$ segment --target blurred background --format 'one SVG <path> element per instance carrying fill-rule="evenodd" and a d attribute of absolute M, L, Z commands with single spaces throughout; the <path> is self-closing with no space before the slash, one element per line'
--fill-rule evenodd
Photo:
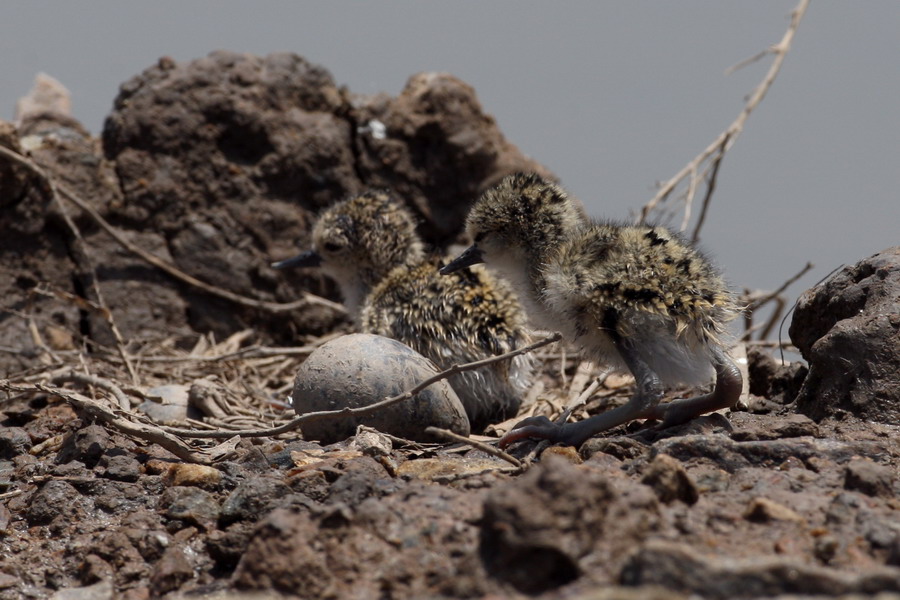
<path fill-rule="evenodd" d="M 448 71 L 472 85 L 509 140 L 556 173 L 568 189 L 583 200 L 593 217 L 631 220 L 656 191 L 658 182 L 668 180 L 733 121 L 773 60 L 771 54 L 727 76 L 724 70 L 780 41 L 797 0 L 642 2 L 578 1 L 561 4 L 528 0 L 379 2 L 275 1 L 253 3 L 231 0 L 137 3 L 89 0 L 76 3 L 6 3 L 0 10 L 0 118 L 12 120 L 16 99 L 28 92 L 38 71 L 56 77 L 72 92 L 74 116 L 97 136 L 121 84 L 166 54 L 181 62 L 220 49 L 258 54 L 289 50 L 327 68 L 338 83 L 357 93 L 399 93 L 409 75 L 423 71 Z M 790 300 L 840 264 L 850 264 L 900 241 L 900 110 L 900 3 L 886 0 L 862 4 L 816 0 L 807 11 L 779 76 L 721 166 L 715 195 L 700 243 L 716 259 L 736 288 L 775 289 L 811 260 L 816 267 L 787 290 Z"/>

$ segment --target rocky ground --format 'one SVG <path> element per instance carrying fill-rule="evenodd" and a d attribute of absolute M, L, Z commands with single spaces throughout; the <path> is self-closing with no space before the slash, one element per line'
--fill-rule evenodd
<path fill-rule="evenodd" d="M 166 58 L 123 85 L 100 140 L 51 105 L 25 112 L 16 123 L 0 123 L 0 375 L 0 598 L 296 597 L 309 598 L 711 598 L 900 596 L 900 443 L 900 249 L 894 247 L 841 271 L 800 298 L 790 335 L 808 364 L 782 364 L 754 346 L 748 349 L 749 392 L 745 408 L 660 431 L 634 424 L 574 448 L 514 446 L 525 469 L 466 445 L 417 445 L 369 431 L 325 448 L 291 433 L 234 440 L 180 440 L 147 420 L 224 432 L 260 428 L 286 420 L 276 401 L 286 396 L 299 363 L 323 340 L 349 329 L 327 281 L 267 268 L 305 243 L 311 214 L 334 199 L 373 185 L 393 187 L 422 220 L 422 233 L 438 248 L 454 241 L 469 203 L 479 191 L 513 170 L 541 170 L 503 137 L 468 85 L 446 74 L 414 75 L 400 96 L 361 97 L 335 85 L 327 71 L 292 55 L 252 56 L 220 53 L 182 65 Z M 537 352 L 543 371 L 524 411 L 555 414 L 599 373 L 570 354 L 551 346 Z M 610 376 L 576 415 L 582 417 L 628 398 L 629 380 Z M 173 413 L 160 412 L 159 397 L 182 403 Z"/>

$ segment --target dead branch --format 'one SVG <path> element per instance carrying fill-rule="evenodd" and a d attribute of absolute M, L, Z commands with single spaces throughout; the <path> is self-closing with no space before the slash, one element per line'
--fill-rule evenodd
<path fill-rule="evenodd" d="M 641 210 L 638 220 L 639 225 L 647 222 L 650 213 L 667 200 L 674 189 L 687 178 L 690 192 L 685 198 L 686 211 L 690 211 L 698 181 L 707 173 L 701 166 L 709 164 L 711 170 L 707 185 L 707 192 L 704 199 L 704 213 L 710 202 L 720 164 L 725 154 L 740 135 L 749 116 L 764 98 L 780 71 L 784 60 L 789 50 L 798 27 L 809 5 L 809 0 L 801 0 L 792 13 L 791 22 L 781 41 L 765 51 L 738 65 L 743 66 L 768 54 L 773 54 L 775 58 L 762 81 L 754 90 L 736 119 L 705 149 L 669 180 L 661 185 L 657 193 Z M 699 237 L 699 233 L 703 215 L 692 236 L 695 240 Z M 685 219 L 682 230 L 687 227 Z"/>
<path fill-rule="evenodd" d="M 310 304 L 314 304 L 326 307 L 340 314 L 346 314 L 346 309 L 340 304 L 304 291 L 302 299 L 288 303 L 278 303 L 252 299 L 206 283 L 191 276 L 153 254 L 130 242 L 92 207 L 64 184 L 55 184 L 43 170 L 28 158 L 7 148 L 0 146 L 0 154 L 32 171 L 52 190 L 60 192 L 60 196 L 67 198 L 87 215 L 125 249 L 176 279 L 182 282 L 202 290 L 207 293 L 241 305 L 276 313 L 287 312 Z"/>
<path fill-rule="evenodd" d="M 70 371 L 55 375 L 51 380 L 56 386 L 67 381 L 82 383 L 94 386 L 104 390 L 111 394 L 116 400 L 120 409 L 124 411 L 130 411 L 131 404 L 127 396 L 119 387 L 109 380 L 99 377 L 76 372 Z"/>
<path fill-rule="evenodd" d="M 452 441 L 469 445 L 490 455 L 506 461 L 518 468 L 522 468 L 524 465 L 520 460 L 512 456 L 500 449 L 490 445 L 455 433 L 445 429 L 434 427 L 427 427 L 425 431 L 429 434 L 434 435 Z"/>
<path fill-rule="evenodd" d="M 237 435 L 244 437 L 262 437 L 273 436 L 293 430 L 304 424 L 322 420 L 363 416 L 374 413 L 384 408 L 410 399 L 431 385 L 461 372 L 476 369 L 521 355 L 558 341 L 563 337 L 560 333 L 553 333 L 530 345 L 499 355 L 460 365 L 455 365 L 421 382 L 408 391 L 363 407 L 351 408 L 347 407 L 337 410 L 306 413 L 280 426 L 268 429 L 237 431 L 213 431 L 203 432 L 167 427 L 162 429 L 169 433 L 187 438 L 222 438 Z"/>
<path fill-rule="evenodd" d="M 34 162 L 15 151 L 0 145 L 0 155 L 28 169 L 38 177 L 43 183 L 51 200 L 58 208 L 63 221 L 72 235 L 73 241 L 73 249 L 76 255 L 79 266 L 88 271 L 92 289 L 100 312 L 106 321 L 116 341 L 118 351 L 133 382 L 137 383 L 137 374 L 128 356 L 123 339 L 115 322 L 111 311 L 107 307 L 99 286 L 99 281 L 92 260 L 88 251 L 88 247 L 77 226 L 71 218 L 63 203 L 59 201 L 58 185 Z"/>
<path fill-rule="evenodd" d="M 741 340 L 748 342 L 756 331 L 760 330 L 759 339 L 766 339 L 779 320 L 786 305 L 786 300 L 782 295 L 785 290 L 813 268 L 815 267 L 811 262 L 807 262 L 805 266 L 797 273 L 788 279 L 774 291 L 768 292 L 749 292 L 745 294 L 746 307 L 744 313 L 745 330 Z M 753 316 L 755 312 L 770 302 L 775 302 L 776 306 L 770 318 L 763 324 L 759 326 L 753 326 Z"/>
<path fill-rule="evenodd" d="M 193 451 L 183 440 L 154 425 L 134 422 L 118 416 L 102 404 L 76 392 L 42 384 L 27 384 L 15 383 L 5 379 L 0 381 L 0 390 L 26 393 L 41 392 L 59 397 L 84 413 L 87 418 L 96 420 L 128 436 L 157 444 L 182 460 L 195 463 L 209 464 L 210 460 L 202 453 Z"/>

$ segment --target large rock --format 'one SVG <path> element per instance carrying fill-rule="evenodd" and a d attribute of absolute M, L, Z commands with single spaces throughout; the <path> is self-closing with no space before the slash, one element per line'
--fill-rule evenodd
<path fill-rule="evenodd" d="M 268 265 L 273 259 L 295 254 L 305 244 L 315 211 L 369 186 L 392 186 L 421 219 L 423 234 L 430 243 L 443 244 L 457 236 L 471 201 L 497 179 L 519 169 L 547 172 L 506 140 L 492 118 L 483 111 L 471 87 L 447 74 L 416 74 L 398 96 L 358 96 L 337 85 L 328 71 L 293 54 L 252 55 L 220 52 L 183 64 L 164 58 L 123 85 L 106 122 L 101 143 L 56 104 L 41 103 L 21 112 L 18 127 L 0 121 L 0 145 L 30 156 L 47 174 L 79 195 L 132 242 L 201 280 L 258 300 L 292 302 L 305 290 L 334 298 L 334 286 L 302 272 L 276 273 Z M 79 346 L 82 336 L 109 346 L 114 341 L 104 318 L 61 300 L 32 293 L 38 283 L 97 302 L 93 274 L 124 338 L 138 340 L 176 336 L 189 346 L 196 333 L 213 331 L 218 339 L 253 326 L 264 343 L 291 344 L 304 334 L 320 334 L 333 328 L 341 315 L 320 305 L 282 315 L 238 305 L 182 284 L 122 248 L 76 207 L 67 205 L 84 238 L 81 242 L 66 225 L 46 188 L 29 170 L 0 156 L 0 260 L 7 267 L 0 276 L 4 305 L 32 316 L 50 345 L 56 329 L 69 333 L 68 350 Z M 23 318 L 8 315 L 0 321 L 0 346 L 22 347 L 23 353 L 0 356 L 0 375 L 27 369 L 42 352 Z"/>
<path fill-rule="evenodd" d="M 862 418 L 884 423 L 900 423 L 900 247 L 892 247 L 852 266 L 844 268 L 823 283 L 803 294 L 798 303 L 790 329 L 791 338 L 809 364 L 810 370 L 797 398 L 797 406 L 800 411 L 817 420 L 846 411 Z"/>

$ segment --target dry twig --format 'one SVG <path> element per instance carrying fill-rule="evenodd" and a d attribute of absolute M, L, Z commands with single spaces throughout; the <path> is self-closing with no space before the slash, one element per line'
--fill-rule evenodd
<path fill-rule="evenodd" d="M 89 419 L 94 419 L 128 436 L 157 444 L 182 460 L 196 463 L 207 464 L 211 461 L 202 453 L 193 451 L 182 439 L 168 433 L 161 428 L 149 424 L 135 422 L 116 415 L 112 411 L 102 404 L 76 392 L 42 384 L 29 384 L 15 383 L 8 380 L 0 380 L 0 389 L 9 392 L 21 392 L 26 393 L 41 392 L 59 397 L 67 402 L 77 409 L 84 412 Z"/>
<path fill-rule="evenodd" d="M 59 195 L 58 190 L 60 186 L 35 163 L 26 157 L 4 146 L 0 146 L 0 155 L 28 169 L 39 178 L 44 185 L 51 200 L 58 208 L 63 220 L 73 237 L 73 249 L 76 255 L 79 266 L 87 270 L 93 292 L 97 301 L 95 306 L 98 312 L 103 315 L 116 341 L 117 349 L 133 382 L 137 383 L 137 375 L 127 353 L 123 339 L 114 321 L 112 313 L 106 305 L 101 292 L 98 278 L 88 251 L 88 247 L 76 225 L 69 215 L 63 203 L 59 201 Z"/>
<path fill-rule="evenodd" d="M 780 319 L 786 305 L 786 301 L 782 294 L 790 286 L 814 267 L 812 263 L 808 262 L 798 273 L 788 279 L 774 291 L 768 292 L 751 292 L 745 293 L 746 306 L 744 313 L 745 330 L 740 341 L 749 341 L 756 331 L 760 331 L 758 338 L 762 340 L 766 339 Z M 753 326 L 753 317 L 755 312 L 770 302 L 775 302 L 776 306 L 768 320 L 759 326 Z"/>
<path fill-rule="evenodd" d="M 126 394 L 116 385 L 107 379 L 99 377 L 76 372 L 72 370 L 55 375 L 51 380 L 54 384 L 58 385 L 67 381 L 77 382 L 95 386 L 108 392 L 115 397 L 120 409 L 124 411 L 129 411 L 132 406 Z"/>
<path fill-rule="evenodd" d="M 689 190 L 684 198 L 686 217 L 682 224 L 682 232 L 686 229 L 698 182 L 708 176 L 706 193 L 704 198 L 700 217 L 691 237 L 695 242 L 698 238 L 714 189 L 721 162 L 727 152 L 742 132 L 747 119 L 764 98 L 779 73 L 799 25 L 809 5 L 809 0 L 801 0 L 792 13 L 791 22 L 781 41 L 765 51 L 729 70 L 730 72 L 758 59 L 767 54 L 773 54 L 775 58 L 762 81 L 753 91 L 739 115 L 712 143 L 673 177 L 661 185 L 657 193 L 642 209 L 637 223 L 645 223 L 652 211 L 665 201 L 679 184 L 687 179 Z"/>
<path fill-rule="evenodd" d="M 425 432 L 452 441 L 469 445 L 490 455 L 506 461 L 518 468 L 522 468 L 524 465 L 520 460 L 512 456 L 500 449 L 490 445 L 455 433 L 445 429 L 434 427 L 427 427 Z"/>
<path fill-rule="evenodd" d="M 206 283 L 197 279 L 129 241 L 115 228 L 110 224 L 91 206 L 65 185 L 56 183 L 35 163 L 19 153 L 0 146 L 0 154 L 29 169 L 40 178 L 56 197 L 58 192 L 78 207 L 125 249 L 178 280 L 216 296 L 238 304 L 275 313 L 290 311 L 311 304 L 315 304 L 326 307 L 340 314 L 345 314 L 346 310 L 342 305 L 306 292 L 300 300 L 288 303 L 278 303 L 252 299 Z"/>

